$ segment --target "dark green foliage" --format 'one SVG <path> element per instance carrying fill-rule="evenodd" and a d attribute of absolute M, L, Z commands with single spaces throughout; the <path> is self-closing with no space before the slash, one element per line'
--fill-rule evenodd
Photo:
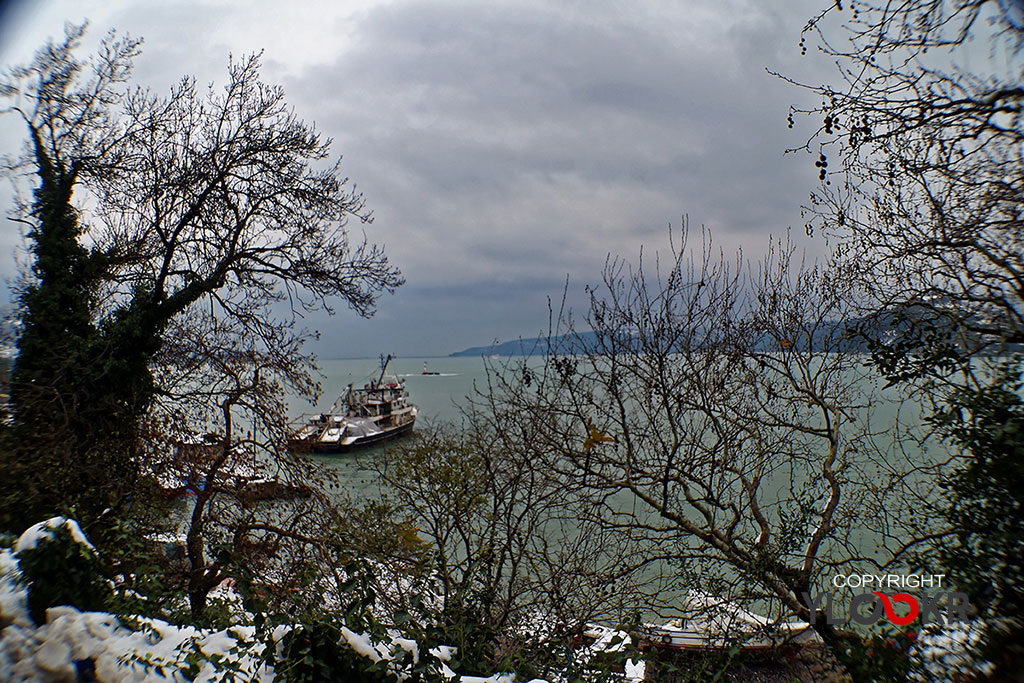
<path fill-rule="evenodd" d="M 27 603 L 31 617 L 38 625 L 46 622 L 46 608 L 62 605 L 69 605 L 84 611 L 104 611 L 112 599 L 112 589 L 103 575 L 103 564 L 95 550 L 74 540 L 66 523 L 51 530 L 48 536 L 41 538 L 35 547 L 16 553 L 24 580 L 27 584 Z"/>
<path fill-rule="evenodd" d="M 967 456 L 965 464 L 945 481 L 952 498 L 947 515 L 954 534 L 954 542 L 943 545 L 939 559 L 952 578 L 952 584 L 967 592 L 989 626 L 981 655 L 997 666 L 997 676 L 1014 674 L 1024 658 L 1024 550 L 1024 401 L 1021 363 L 1017 360 L 1006 363 L 990 381 L 979 386 L 962 386 L 951 395 L 944 410 L 937 413 L 933 420 L 942 433 Z"/>
<path fill-rule="evenodd" d="M 387 640 L 387 630 L 373 618 L 372 609 L 376 602 L 376 596 L 371 586 L 372 576 L 370 569 L 363 562 L 351 561 L 342 569 L 346 579 L 338 586 L 343 606 L 339 615 L 329 615 L 322 611 L 323 605 L 319 602 L 280 612 L 268 612 L 266 602 L 243 569 L 238 576 L 238 587 L 244 599 L 246 609 L 255 612 L 255 625 L 260 638 L 265 644 L 264 656 L 268 664 L 274 667 L 275 679 L 291 683 L 343 680 L 379 682 L 398 681 L 393 673 L 388 672 L 386 662 L 377 662 L 354 651 L 345 640 L 339 622 L 355 633 L 370 633 L 375 641 Z M 299 576 L 298 581 L 303 593 L 316 590 L 309 576 Z M 277 626 L 291 626 L 279 643 L 275 640 L 274 631 Z"/>
<path fill-rule="evenodd" d="M 953 373 L 981 346 L 981 341 L 974 338 L 969 346 L 963 331 L 963 320 L 958 320 L 951 311 L 933 309 L 914 304 L 909 304 L 878 312 L 855 322 L 851 327 L 851 333 L 871 354 L 873 364 L 892 385 Z"/>
<path fill-rule="evenodd" d="M 133 422 L 150 399 L 151 382 L 144 345 L 133 343 L 128 363 L 123 357 L 125 347 L 103 334 L 93 322 L 96 293 L 104 273 L 106 257 L 100 252 L 91 252 L 78 242 L 83 232 L 71 200 L 78 175 L 74 162 L 69 168 L 49 155 L 37 133 L 33 138 L 38 181 L 32 213 L 36 226 L 28 234 L 35 259 L 32 269 L 35 281 L 20 294 L 22 331 L 18 341 L 19 354 L 11 376 L 11 400 L 16 420 L 13 432 L 13 447 L 3 463 L 11 483 L 18 488 L 17 500 L 0 500 L 0 523 L 8 529 L 19 529 L 44 516 L 73 509 L 87 526 L 106 509 L 119 509 L 133 485 L 137 473 L 131 459 Z"/>
<path fill-rule="evenodd" d="M 116 592 L 106 611 L 129 620 L 140 617 L 161 619 L 175 625 L 190 625 L 223 629 L 233 624 L 234 615 L 226 610 L 209 609 L 204 615 L 204 623 L 196 623 L 191 617 L 185 596 L 189 568 L 182 543 L 177 540 L 153 540 L 168 532 L 166 527 L 156 522 L 135 517 L 129 520 L 114 520 L 103 528 L 103 539 L 90 538 L 105 550 L 103 555 L 108 575 L 115 577 Z M 170 506 L 154 511 L 164 517 L 158 521 L 175 518 Z"/>
<path fill-rule="evenodd" d="M 487 601 L 479 596 L 472 596 L 462 603 L 455 605 L 447 605 L 438 618 L 437 625 L 427 629 L 427 640 L 455 647 L 457 651 L 453 658 L 448 664 L 452 670 L 464 675 L 485 676 L 506 668 L 509 662 L 500 662 L 496 652 L 500 632 L 491 621 Z"/>
<path fill-rule="evenodd" d="M 285 635 L 282 644 L 283 656 L 275 665 L 276 678 L 287 683 L 316 683 L 320 681 L 358 681 L 388 683 L 399 680 L 395 675 L 370 659 L 354 652 L 343 640 L 342 632 L 335 626 L 324 623 L 315 623 L 310 625 L 298 626 Z"/>

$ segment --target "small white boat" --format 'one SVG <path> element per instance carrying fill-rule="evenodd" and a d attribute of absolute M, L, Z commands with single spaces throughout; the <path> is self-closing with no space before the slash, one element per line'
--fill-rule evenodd
<path fill-rule="evenodd" d="M 818 637 L 807 622 L 776 622 L 744 609 L 734 602 L 697 591 L 690 591 L 687 596 L 683 615 L 663 624 L 644 624 L 637 631 L 637 638 L 641 646 L 686 650 L 722 650 L 737 646 L 743 650 L 766 650 L 788 645 L 798 645 L 814 641 Z"/>

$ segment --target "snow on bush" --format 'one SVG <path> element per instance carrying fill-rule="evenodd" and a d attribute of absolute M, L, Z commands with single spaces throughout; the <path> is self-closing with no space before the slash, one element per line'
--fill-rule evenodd
<path fill-rule="evenodd" d="M 54 517 L 27 529 L 13 546 L 23 583 L 27 586 L 27 613 L 37 625 L 46 622 L 46 609 L 53 606 L 70 605 L 84 611 L 101 611 L 107 607 L 113 595 L 113 585 L 103 577 L 103 565 L 98 553 L 75 522 L 61 517 Z"/>
<path fill-rule="evenodd" d="M 33 553 L 60 542 L 65 546 L 57 556 L 92 557 L 97 552 L 74 521 L 56 517 L 29 528 L 11 548 L 0 549 L 0 681 L 71 681 L 91 675 L 100 682 L 187 681 L 274 681 L 275 671 L 264 656 L 265 646 L 252 626 L 238 626 L 216 631 L 185 626 L 175 626 L 161 620 L 138 617 L 124 620 L 102 611 L 83 611 L 71 606 L 48 606 L 38 626 L 31 616 L 29 592 L 33 582 L 26 577 L 20 562 Z M 366 635 L 343 629 L 342 643 L 358 656 L 366 656 L 375 661 L 397 661 L 407 652 L 418 658 L 419 648 L 416 642 L 396 637 L 383 644 Z M 486 678 L 458 676 L 445 667 L 440 674 L 456 683 L 513 683 L 512 675 L 497 675 Z M 271 641 L 277 644 L 275 654 L 280 658 L 282 640 L 293 627 L 280 625 L 271 634 Z M 443 660 L 451 656 L 451 648 L 437 648 L 431 652 Z M 394 672 L 404 679 L 400 669 Z"/>
<path fill-rule="evenodd" d="M 215 680 L 224 672 L 236 672 L 239 680 L 271 681 L 274 673 L 261 663 L 263 644 L 252 642 L 256 632 L 251 626 L 213 632 L 174 626 L 154 619 L 137 619 L 131 629 L 109 613 L 82 611 L 71 606 L 52 606 L 46 609 L 38 627 L 30 614 L 30 590 L 46 591 L 45 579 L 61 584 L 61 577 L 26 577 L 21 565 L 26 559 L 61 538 L 63 529 L 72 543 L 56 559 L 50 558 L 46 563 L 50 571 L 58 571 L 60 556 L 95 556 L 95 549 L 74 521 L 56 517 L 27 529 L 12 547 L 0 552 L 0 681 L 74 681 L 77 673 L 92 672 L 99 681 L 148 681 L 161 674 L 171 681 Z"/>
<path fill-rule="evenodd" d="M 67 530 L 74 542 L 95 553 L 95 548 L 88 540 L 76 521 L 67 519 L 60 516 L 56 516 L 45 521 L 37 523 L 25 531 L 19 538 L 15 544 L 14 551 L 18 553 L 34 549 L 38 546 L 41 540 L 47 540 L 56 538 L 56 531 L 63 528 Z"/>

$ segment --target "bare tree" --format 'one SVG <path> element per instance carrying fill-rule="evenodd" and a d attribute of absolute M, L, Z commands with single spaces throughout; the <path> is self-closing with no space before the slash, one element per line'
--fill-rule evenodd
<path fill-rule="evenodd" d="M 239 578 L 266 586 L 280 584 L 284 576 L 308 564 L 310 545 L 321 543 L 329 536 L 332 514 L 327 491 L 334 482 L 331 474 L 288 448 L 285 392 L 311 391 L 313 366 L 296 362 L 288 344 L 298 346 L 300 341 L 285 334 L 274 340 L 254 339 L 251 331 L 231 317 L 215 319 L 203 314 L 194 319 L 183 317 L 172 322 L 172 336 L 155 361 L 156 397 L 146 419 L 148 437 L 140 457 L 144 470 L 157 476 L 171 492 L 186 489 L 194 496 L 187 516 L 185 547 L 189 568 L 183 587 L 188 595 L 193 620 L 202 620 L 209 592 L 227 578 Z M 274 341 L 273 353 L 262 345 Z"/>
<path fill-rule="evenodd" d="M 592 289 L 590 306 L 581 327 L 566 310 L 557 315 L 542 359 L 528 358 L 495 369 L 479 410 L 492 416 L 494 432 L 507 450 L 522 450 L 538 476 L 549 477 L 572 499 L 588 522 L 616 533 L 624 548 L 642 547 L 619 558 L 617 572 L 650 580 L 644 609 L 669 610 L 690 587 L 770 600 L 777 612 L 812 617 L 804 594 L 819 591 L 825 577 L 855 565 L 882 567 L 894 563 L 910 542 L 928 533 L 927 524 L 912 512 L 929 493 L 913 475 L 930 466 L 923 453 L 876 441 L 871 408 L 885 402 L 847 335 L 844 322 L 858 293 L 856 280 L 842 272 L 795 266 L 790 248 L 776 247 L 759 268 L 748 270 L 740 258 L 731 263 L 715 255 L 707 241 L 696 256 L 687 250 L 685 235 L 667 259 L 634 267 L 619 259 L 608 261 L 601 289 Z M 814 627 L 840 658 L 845 654 L 845 637 L 818 617 Z"/>
<path fill-rule="evenodd" d="M 165 97 L 125 86 L 139 42 L 110 35 L 88 65 L 73 56 L 85 27 L 69 27 L 63 43 L 46 45 L 30 66 L 13 70 L 3 88 L 29 132 L 29 151 L 14 168 L 32 168 L 42 179 L 34 204 L 18 216 L 29 225 L 35 255 L 34 276 L 22 297 L 24 326 L 12 386 L 16 419 L 23 427 L 21 461 L 33 459 L 57 442 L 65 454 L 57 460 L 83 475 L 99 473 L 123 484 L 102 504 L 115 507 L 135 476 L 138 425 L 160 391 L 152 371 L 174 326 L 193 324 L 203 331 L 225 317 L 238 329 L 232 333 L 249 346 L 233 350 L 243 357 L 255 350 L 283 374 L 309 365 L 298 323 L 306 312 L 332 309 L 339 300 L 361 315 L 372 315 L 377 295 L 402 285 L 401 276 L 377 246 L 349 240 L 348 219 L 371 222 L 362 197 L 328 160 L 330 142 L 288 109 L 282 89 L 260 81 L 258 56 L 230 63 L 225 88 L 202 93 L 186 78 Z M 66 506 L 88 500 L 90 476 L 79 477 L 87 493 L 70 478 L 68 490 L 56 490 L 42 506 Z M 42 490 L 53 466 L 26 469 Z M 290 385 L 302 395 L 311 396 L 317 384 L 304 380 Z"/>
<path fill-rule="evenodd" d="M 839 2 L 811 20 L 803 33 L 839 65 L 839 83 L 809 88 L 821 97 L 822 106 L 793 112 L 821 119 L 821 126 L 803 149 L 817 151 L 821 183 L 805 210 L 808 231 L 820 230 L 834 239 L 848 263 L 858 263 L 873 286 L 869 309 L 887 316 L 898 313 L 926 324 L 883 326 L 900 331 L 898 343 L 881 343 L 894 351 L 879 357 L 894 376 L 909 377 L 960 365 L 956 360 L 982 351 L 1005 351 L 1007 344 L 1024 342 L 1024 247 L 1021 228 L 1024 192 L 1024 131 L 1021 48 L 1024 31 L 1019 5 L 1011 2 L 916 0 L 894 4 L 856 1 L 845 12 Z M 830 25 L 842 19 L 843 30 Z"/>
<path fill-rule="evenodd" d="M 909 0 L 897 3 L 856 1 L 845 10 L 839 1 L 811 21 L 803 33 L 839 66 L 839 79 L 832 85 L 805 86 L 821 97 L 821 106 L 798 112 L 822 123 L 803 149 L 817 153 L 821 184 L 806 210 L 808 230 L 824 232 L 836 245 L 839 257 L 865 274 L 864 324 L 860 333 L 869 341 L 876 366 L 931 413 L 929 422 L 955 453 L 929 506 L 947 519 L 947 536 L 924 556 L 949 574 L 951 581 L 969 591 L 985 618 L 984 656 L 994 664 L 994 678 L 1017 676 L 1024 653 L 1021 643 L 1024 576 L 1019 563 L 1022 492 L 1019 475 L 1020 433 L 1014 426 L 1019 420 L 1024 332 L 1024 65 L 1024 6 L 1011 0 Z"/>
<path fill-rule="evenodd" d="M 640 596 L 632 574 L 618 571 L 622 556 L 634 551 L 580 510 L 580 500 L 567 492 L 562 481 L 539 474 L 533 461 L 532 433 L 517 431 L 526 424 L 506 425 L 499 434 L 489 415 L 468 411 L 460 428 L 445 424 L 422 431 L 415 441 L 392 448 L 375 458 L 372 465 L 381 475 L 384 505 L 406 535 L 413 531 L 421 544 L 418 567 L 406 563 L 382 594 L 405 597 L 389 608 L 415 614 L 421 633 L 435 628 L 439 640 L 459 647 L 465 673 L 480 673 L 505 666 L 543 665 L 544 654 L 560 653 L 571 636 L 579 635 L 588 621 L 605 620 L 620 623 L 629 618 Z M 428 595 L 426 612 L 413 608 L 400 585 L 418 572 L 426 579 L 422 588 Z M 393 572 L 398 567 L 386 556 L 367 551 Z"/>

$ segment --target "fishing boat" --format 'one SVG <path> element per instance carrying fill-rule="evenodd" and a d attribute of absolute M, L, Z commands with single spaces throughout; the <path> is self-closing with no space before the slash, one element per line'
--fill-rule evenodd
<path fill-rule="evenodd" d="M 428 366 L 426 360 L 423 366 L 422 375 L 440 375 L 441 373 L 436 371 L 432 371 L 428 370 Z"/>
<path fill-rule="evenodd" d="M 341 453 L 373 445 L 412 433 L 418 409 L 409 400 L 404 381 L 393 375 L 387 375 L 387 366 L 393 356 L 381 356 L 381 372 L 376 380 L 357 388 L 350 384 L 345 392 L 335 402 L 330 411 L 316 416 L 305 416 L 290 440 L 291 446 L 297 450 L 325 453 Z"/>

